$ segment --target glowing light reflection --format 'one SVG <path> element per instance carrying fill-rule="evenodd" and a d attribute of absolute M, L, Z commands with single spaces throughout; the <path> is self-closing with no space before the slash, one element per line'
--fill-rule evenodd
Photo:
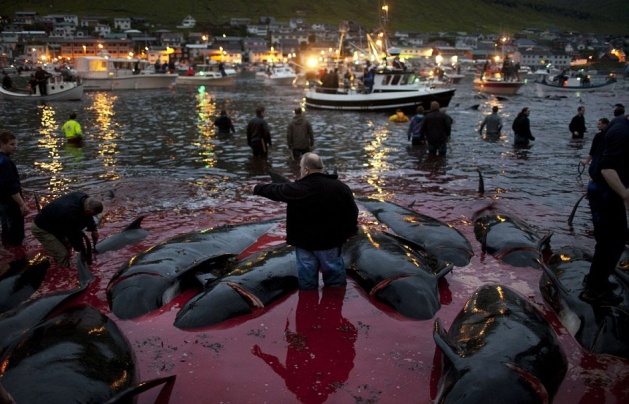
<path fill-rule="evenodd" d="M 93 111 L 97 116 L 96 121 L 100 129 L 97 136 L 99 150 L 97 151 L 100 159 L 106 171 L 98 177 L 108 180 L 115 180 L 121 177 L 116 171 L 117 167 L 117 162 L 116 155 L 119 153 L 117 141 L 121 137 L 119 125 L 113 119 L 115 115 L 114 104 L 118 97 L 111 93 L 99 92 L 94 95 L 94 103 L 88 110 Z"/>
<path fill-rule="evenodd" d="M 197 141 L 192 144 L 199 149 L 200 160 L 206 168 L 211 168 L 216 166 L 217 160 L 215 152 L 216 146 L 212 141 L 216 136 L 213 123 L 218 114 L 218 109 L 216 105 L 216 101 L 211 94 L 207 93 L 202 85 L 198 90 L 196 97 L 197 121 L 197 131 L 199 136 Z"/>
<path fill-rule="evenodd" d="M 56 121 L 55 112 L 52 107 L 46 104 L 38 105 L 38 109 L 41 114 L 41 122 L 37 144 L 39 148 L 47 149 L 47 159 L 34 162 L 34 165 L 50 176 L 48 191 L 49 193 L 61 194 L 67 191 L 70 180 L 63 175 L 63 165 L 59 151 L 63 143 L 63 139 L 59 135 L 59 123 Z"/>
<path fill-rule="evenodd" d="M 387 196 L 392 197 L 393 193 L 385 191 L 385 183 L 381 178 L 381 174 L 383 171 L 391 169 L 386 161 L 386 160 L 390 153 L 390 148 L 383 147 L 390 134 L 390 132 L 385 125 L 379 128 L 374 128 L 373 132 L 370 135 L 370 139 L 364 148 L 369 161 L 367 182 L 374 187 L 379 197 L 385 199 Z"/>

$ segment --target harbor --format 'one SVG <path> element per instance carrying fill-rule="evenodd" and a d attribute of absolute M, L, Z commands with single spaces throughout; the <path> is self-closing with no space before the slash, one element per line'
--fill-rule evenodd
<path fill-rule="evenodd" d="M 424 148 L 407 142 L 407 124 L 389 122 L 386 112 L 316 110 L 305 106 L 304 87 L 262 85 L 253 72 L 242 72 L 229 88 L 184 86 L 138 91 L 86 91 L 79 102 L 19 103 L 0 99 L 4 111 L 3 128 L 17 134 L 20 148 L 14 156 L 31 213 L 25 218 L 28 225 L 35 215 L 35 194 L 44 205 L 55 197 L 77 189 L 102 198 L 106 208 L 100 231 L 103 238 L 120 231 L 139 216 L 146 216 L 141 225 L 150 232 L 144 240 L 114 252 L 96 254 L 90 269 L 96 278 L 70 305 L 90 304 L 113 319 L 131 345 L 142 381 L 176 374 L 170 403 L 203 402 L 210 396 L 214 402 L 430 402 L 436 397 L 442 357 L 433 340 L 433 324 L 438 317 L 448 328 L 476 289 L 487 284 L 503 284 L 526 297 L 551 325 L 567 355 L 568 369 L 553 401 L 623 403 L 628 395 L 629 360 L 614 356 L 588 353 L 580 346 L 542 296 L 539 284 L 541 269 L 509 266 L 484 251 L 474 233 L 474 219 L 481 211 L 501 211 L 522 219 L 541 234 L 553 232 L 549 247 L 555 252 L 567 247 L 592 253 L 594 245 L 588 201 L 583 201 L 568 224 L 572 208 L 585 191 L 588 179 L 578 164 L 586 156 L 599 118 L 612 116 L 613 104 L 629 105 L 629 91 L 621 87 L 612 92 L 557 95 L 541 94 L 525 84 L 516 95 L 501 97 L 475 92 L 471 79 L 460 81 L 446 111 L 454 120 L 446 157 L 429 156 Z M 285 144 L 286 126 L 300 105 L 314 128 L 314 148 L 330 171 L 335 169 L 357 198 L 374 198 L 393 202 L 456 227 L 471 243 L 474 253 L 468 266 L 458 266 L 439 282 L 440 308 L 432 320 L 409 319 L 367 295 L 351 278 L 344 296 L 337 296 L 346 329 L 356 330 L 349 340 L 340 332 L 329 334 L 327 344 L 344 344 L 342 356 L 320 352 L 316 361 L 301 357 L 298 343 L 287 338 L 295 329 L 299 293 L 291 293 L 267 307 L 210 327 L 183 331 L 173 326 L 176 314 L 195 293 L 189 289 L 152 313 L 130 320 L 116 319 L 109 306 L 105 290 L 112 276 L 133 256 L 173 237 L 227 224 L 234 225 L 285 217 L 285 206 L 251 195 L 251 185 L 269 181 L 271 171 L 296 180 L 300 169 Z M 259 105 L 265 106 L 273 141 L 268 159 L 254 158 L 246 142 L 245 127 Z M 37 296 L 77 286 L 75 269 L 51 267 Z M 528 148 L 514 148 L 511 122 L 524 107 L 530 108 L 531 129 L 536 139 Z M 59 128 L 74 111 L 87 137 L 81 148 L 66 143 Z M 478 133 L 480 122 L 497 105 L 504 122 L 503 135 L 494 139 Z M 584 140 L 572 140 L 567 126 L 579 106 L 585 106 L 588 131 Z M 212 123 L 224 108 L 232 119 L 237 133 L 219 138 Z M 260 240 L 248 253 L 283 242 L 282 225 Z M 25 245 L 29 256 L 43 250 L 28 231 Z M 287 371 L 283 375 L 260 357 L 260 351 L 274 357 Z M 373 226 L 376 220 L 363 208 L 358 219 L 361 226 Z M 141 394 L 139 403 L 155 402 L 157 391 Z M 307 321 L 311 328 L 327 324 L 325 316 Z M 314 384 L 304 374 L 334 382 L 325 386 Z M 485 185 L 479 190 L 479 171 Z M 316 394 L 301 396 L 300 390 Z"/>

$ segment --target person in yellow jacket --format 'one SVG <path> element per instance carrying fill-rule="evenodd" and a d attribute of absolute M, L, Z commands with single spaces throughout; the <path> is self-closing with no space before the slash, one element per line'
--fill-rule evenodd
<path fill-rule="evenodd" d="M 407 122 L 410 120 L 409 119 L 404 113 L 401 109 L 397 109 L 395 114 L 389 117 L 389 121 L 396 122 Z"/>
<path fill-rule="evenodd" d="M 82 131 L 80 124 L 76 120 L 76 113 L 70 113 L 70 118 L 62 127 L 63 131 L 68 142 L 74 144 L 82 144 L 83 140 L 83 136 Z"/>

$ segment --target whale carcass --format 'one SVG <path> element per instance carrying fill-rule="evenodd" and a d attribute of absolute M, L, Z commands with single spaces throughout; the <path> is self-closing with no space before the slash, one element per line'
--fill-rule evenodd
<path fill-rule="evenodd" d="M 436 403 L 482 403 L 487 402 L 514 403 L 547 403 L 552 401 L 567 371 L 567 359 L 553 330 L 540 312 L 522 295 L 506 286 L 493 284 L 483 286 L 477 289 L 454 320 L 447 333 L 439 319 L 435 321 L 434 339 L 443 354 L 442 369 Z"/>
<path fill-rule="evenodd" d="M 444 263 L 422 250 L 417 250 L 404 243 L 402 239 L 375 229 L 362 228 L 360 232 L 349 240 L 344 249 L 344 258 L 350 276 L 371 296 L 377 300 L 386 303 L 405 316 L 417 319 L 431 319 L 441 306 L 437 284 L 439 279 L 452 270 L 452 264 Z"/>
<path fill-rule="evenodd" d="M 471 258 L 474 254 L 471 244 L 463 234 L 453 227 L 436 219 L 392 203 L 368 198 L 358 198 L 357 201 L 376 217 L 378 221 L 385 224 L 398 235 L 423 247 L 426 251 L 444 261 L 449 262 L 457 266 L 465 266 L 469 264 Z"/>
<path fill-rule="evenodd" d="M 204 291 L 193 298 L 176 314 L 175 326 L 184 329 L 202 327 L 212 325 L 237 316 L 251 313 L 256 309 L 262 309 L 274 301 L 296 290 L 298 286 L 295 251 L 293 247 L 284 244 L 279 246 L 261 251 L 247 258 L 241 262 L 226 276 L 211 281 Z"/>
<path fill-rule="evenodd" d="M 278 222 L 274 221 L 261 222 L 234 226 L 228 225 L 186 234 L 168 240 L 150 248 L 130 259 L 112 278 L 107 288 L 107 296 L 113 313 L 120 318 L 128 319 L 137 317 L 155 310 L 167 302 L 185 287 L 185 282 L 188 278 L 194 281 L 196 272 L 212 273 L 224 271 L 230 260 L 252 245 L 262 235 L 271 229 Z"/>

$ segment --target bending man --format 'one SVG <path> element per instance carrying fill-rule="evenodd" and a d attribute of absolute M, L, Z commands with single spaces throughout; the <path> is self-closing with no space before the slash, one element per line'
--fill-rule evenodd
<path fill-rule="evenodd" d="M 73 192 L 53 200 L 37 214 L 31 227 L 34 237 L 38 240 L 59 266 L 69 266 L 71 248 L 79 252 L 86 253 L 86 249 L 83 240 L 83 229 L 91 231 L 94 245 L 98 240 L 97 224 L 93 216 L 103 212 L 103 203 L 81 192 Z"/>

